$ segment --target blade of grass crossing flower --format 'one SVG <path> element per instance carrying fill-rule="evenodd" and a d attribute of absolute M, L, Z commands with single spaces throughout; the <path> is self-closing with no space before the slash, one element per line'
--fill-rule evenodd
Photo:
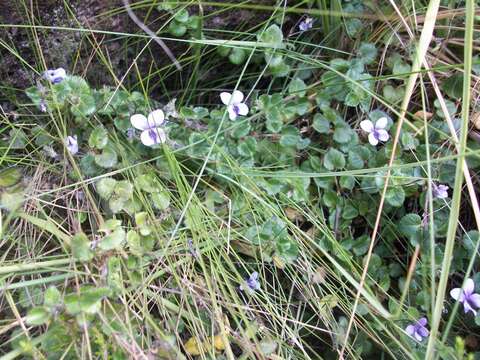
<path fill-rule="evenodd" d="M 435 307 L 432 319 L 431 332 L 431 336 L 429 337 L 425 359 L 429 360 L 435 358 L 435 349 L 434 345 L 437 335 L 443 309 L 443 305 L 454 247 L 460 207 L 464 168 L 466 164 L 462 155 L 457 161 L 455 175 L 455 182 L 453 192 L 450 216 L 449 220 L 443 260 L 441 270 L 441 274 L 438 285 Z M 462 97 L 462 117 L 461 128 L 458 146 L 461 155 L 466 147 L 469 121 L 471 72 L 472 70 L 472 55 L 473 35 L 474 15 L 475 5 L 473 0 L 467 0 L 466 5 L 466 11 L 465 32 L 463 92 Z"/>
<path fill-rule="evenodd" d="M 402 100 L 401 111 L 398 121 L 397 128 L 393 143 L 392 152 L 388 167 L 392 166 L 402 126 L 419 73 L 421 65 L 429 47 L 431 41 L 440 2 L 439 0 L 432 0 L 429 4 L 425 17 L 425 22 L 416 51 L 414 60 L 412 66 L 411 74 L 408 80 L 403 101 Z M 343 355 L 348 342 L 348 337 L 352 327 L 361 292 L 363 288 L 368 271 L 368 269 L 380 223 L 385 197 L 389 182 L 391 171 L 388 169 L 385 181 L 373 231 L 363 270 L 358 289 L 353 306 L 345 336 L 345 341 L 339 354 L 339 358 L 343 359 Z"/>

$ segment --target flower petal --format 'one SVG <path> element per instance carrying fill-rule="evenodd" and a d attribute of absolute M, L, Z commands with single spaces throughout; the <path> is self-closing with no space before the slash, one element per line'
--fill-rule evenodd
<path fill-rule="evenodd" d="M 232 96 L 231 94 L 226 92 L 222 92 L 220 95 L 221 100 L 223 104 L 228 105 L 230 104 L 230 101 Z"/>
<path fill-rule="evenodd" d="M 157 127 L 163 124 L 165 118 L 164 113 L 161 109 L 159 109 L 152 111 L 148 116 L 148 121 L 149 127 Z"/>
<path fill-rule="evenodd" d="M 247 105 L 243 103 L 240 103 L 236 105 L 237 107 L 238 114 L 244 116 L 248 114 L 249 109 Z"/>
<path fill-rule="evenodd" d="M 417 332 L 415 332 L 414 335 L 415 339 L 420 342 L 423 340 L 422 336 Z"/>
<path fill-rule="evenodd" d="M 377 135 L 379 140 L 383 142 L 385 142 L 389 139 L 389 135 L 387 131 L 382 129 L 378 130 L 377 131 Z"/>
<path fill-rule="evenodd" d="M 480 294 L 471 294 L 468 299 L 469 302 L 475 306 L 475 307 L 480 308 Z"/>
<path fill-rule="evenodd" d="M 405 330 L 408 335 L 413 336 L 414 332 L 415 334 L 415 329 L 414 325 L 408 325 Z"/>
<path fill-rule="evenodd" d="M 379 130 L 381 129 L 385 129 L 388 123 L 388 119 L 386 117 L 382 117 L 378 119 L 375 124 L 375 129 Z"/>
<path fill-rule="evenodd" d="M 160 144 L 165 142 L 166 140 L 166 135 L 163 129 L 159 128 L 152 128 L 150 129 L 144 130 L 141 134 L 140 138 L 142 143 L 146 146 L 152 146 Z"/>
<path fill-rule="evenodd" d="M 460 288 L 455 288 L 450 291 L 450 296 L 454 299 L 459 301 L 462 302 L 464 301 L 464 297 L 463 290 Z"/>
<path fill-rule="evenodd" d="M 475 309 L 472 308 L 468 302 L 469 301 L 465 301 L 463 302 L 464 308 L 464 312 L 467 313 L 470 311 L 475 315 L 476 315 L 476 313 Z"/>
<path fill-rule="evenodd" d="M 132 125 L 133 126 L 138 129 L 141 130 L 145 130 L 149 128 L 148 120 L 147 119 L 144 115 L 140 114 L 135 114 L 130 117 L 130 121 Z"/>
<path fill-rule="evenodd" d="M 364 120 L 360 122 L 360 126 L 362 129 L 363 130 L 369 133 L 370 133 L 374 130 L 374 126 L 372 122 L 369 120 Z"/>
<path fill-rule="evenodd" d="M 231 100 L 233 104 L 238 104 L 242 102 L 244 98 L 244 96 L 242 92 L 241 91 L 235 90 L 232 95 L 232 99 Z"/>
<path fill-rule="evenodd" d="M 233 105 L 229 105 L 227 108 L 229 115 L 229 119 L 233 121 L 234 120 L 236 120 L 237 116 L 237 114 Z"/>
<path fill-rule="evenodd" d="M 424 318 L 420 318 L 417 323 L 422 326 L 423 326 L 427 325 L 427 321 L 428 322 L 426 317 L 422 317 Z"/>
<path fill-rule="evenodd" d="M 378 140 L 373 133 L 370 133 L 368 136 L 369 143 L 374 146 L 378 144 Z"/>
<path fill-rule="evenodd" d="M 473 279 L 470 278 L 466 280 L 464 288 L 465 295 L 467 295 L 467 296 L 473 293 L 474 291 L 475 285 Z"/>
<path fill-rule="evenodd" d="M 429 335 L 429 331 L 424 327 L 421 327 L 417 329 L 417 333 L 423 337 L 427 337 Z"/>
<path fill-rule="evenodd" d="M 250 279 L 257 280 L 259 276 L 258 272 L 254 271 L 256 272 L 254 272 L 250 275 Z"/>

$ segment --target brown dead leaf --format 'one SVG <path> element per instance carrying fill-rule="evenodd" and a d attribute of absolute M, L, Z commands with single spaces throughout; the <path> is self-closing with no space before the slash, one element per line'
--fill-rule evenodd
<path fill-rule="evenodd" d="M 425 118 L 428 120 L 429 119 L 433 116 L 433 113 L 422 111 L 424 110 L 418 110 L 414 115 L 414 117 L 418 118 L 422 120 Z"/>

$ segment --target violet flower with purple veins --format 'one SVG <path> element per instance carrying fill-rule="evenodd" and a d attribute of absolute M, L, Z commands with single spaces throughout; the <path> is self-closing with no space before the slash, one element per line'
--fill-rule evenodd
<path fill-rule="evenodd" d="M 444 199 L 448 197 L 448 193 L 449 187 L 446 185 L 440 184 L 438 185 L 434 183 L 432 183 L 432 193 L 433 197 L 440 199 Z"/>
<path fill-rule="evenodd" d="M 388 119 L 386 117 L 382 117 L 377 120 L 374 125 L 371 120 L 365 120 L 361 121 L 360 126 L 365 132 L 369 133 L 368 138 L 370 144 L 374 146 L 380 142 L 378 141 L 386 142 L 389 138 L 389 134 L 385 129 L 388 123 Z"/>
<path fill-rule="evenodd" d="M 259 275 L 258 272 L 253 272 L 248 279 L 245 280 L 245 285 L 240 285 L 240 290 L 245 291 L 249 291 L 247 292 L 252 293 L 256 290 L 260 290 L 260 284 L 258 280 Z"/>
<path fill-rule="evenodd" d="M 165 119 L 164 114 L 162 110 L 158 109 L 153 111 L 146 117 L 141 114 L 135 114 L 131 116 L 130 121 L 132 126 L 142 131 L 140 138 L 142 143 L 146 146 L 154 146 L 166 142 L 166 135 L 164 130 L 160 126 L 164 123 Z"/>
<path fill-rule="evenodd" d="M 423 317 L 424 318 L 421 318 L 416 322 L 412 324 L 407 326 L 405 330 L 408 335 L 420 342 L 425 338 L 428 337 L 429 333 L 428 329 L 426 328 L 427 322 L 427 318 Z"/>
<path fill-rule="evenodd" d="M 450 294 L 452 298 L 463 304 L 464 308 L 464 312 L 467 313 L 470 311 L 476 316 L 477 314 L 477 310 L 480 309 L 480 294 L 474 293 L 475 285 L 473 279 L 470 278 L 466 280 L 463 290 L 462 288 L 455 288 L 450 291 Z"/>
<path fill-rule="evenodd" d="M 307 17 L 302 21 L 300 22 L 299 26 L 299 30 L 303 32 L 311 29 L 313 25 L 313 20 L 311 17 Z"/>
<path fill-rule="evenodd" d="M 242 92 L 236 90 L 231 94 L 223 91 L 220 95 L 222 103 L 226 105 L 229 115 L 230 120 L 235 120 L 239 115 L 244 116 L 248 114 L 249 109 L 247 105 L 243 102 L 244 96 Z"/>
<path fill-rule="evenodd" d="M 66 71 L 62 68 L 59 68 L 55 69 L 49 69 L 43 73 L 43 77 L 49 81 L 53 84 L 55 84 L 59 83 L 65 79 L 66 75 Z"/>
<path fill-rule="evenodd" d="M 65 140 L 65 144 L 67 148 L 68 151 L 73 155 L 75 155 L 78 151 L 78 145 L 77 136 L 75 135 L 73 136 L 67 136 Z"/>

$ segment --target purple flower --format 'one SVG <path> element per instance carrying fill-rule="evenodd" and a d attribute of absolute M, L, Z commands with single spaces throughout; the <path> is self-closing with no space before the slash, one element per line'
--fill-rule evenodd
<path fill-rule="evenodd" d="M 448 191 L 449 187 L 446 185 L 440 184 L 438 185 L 434 183 L 432 183 L 432 191 L 433 197 L 440 199 L 444 199 L 448 197 Z"/>
<path fill-rule="evenodd" d="M 73 136 L 67 136 L 65 140 L 65 144 L 67 148 L 68 151 L 73 155 L 75 155 L 78 151 L 78 145 L 77 136 L 75 135 Z"/>
<path fill-rule="evenodd" d="M 308 30 L 312 28 L 313 24 L 313 20 L 311 17 L 307 17 L 302 21 L 300 22 L 299 26 L 299 30 L 303 32 Z"/>
<path fill-rule="evenodd" d="M 49 69 L 43 73 L 43 77 L 49 81 L 53 84 L 55 84 L 59 83 L 65 79 L 66 75 L 66 71 L 62 68 L 59 68 L 55 69 Z"/>
<path fill-rule="evenodd" d="M 426 328 L 427 322 L 427 318 L 423 317 L 424 318 L 421 318 L 416 322 L 407 326 L 405 330 L 408 335 L 420 342 L 425 338 L 428 337 L 429 333 L 428 329 Z"/>
<path fill-rule="evenodd" d="M 380 142 L 378 141 L 386 142 L 389 138 L 389 134 L 385 129 L 388 123 L 388 119 L 386 117 L 382 117 L 376 121 L 375 125 L 369 120 L 361 121 L 360 126 L 365 132 L 369 133 L 368 138 L 370 144 L 374 146 Z"/>
<path fill-rule="evenodd" d="M 160 127 L 164 122 L 165 118 L 164 114 L 162 110 L 158 109 L 153 111 L 146 117 L 141 114 L 136 114 L 131 116 L 130 120 L 132 125 L 136 128 L 142 131 L 140 138 L 142 143 L 146 146 L 152 146 L 160 144 L 166 142 L 166 135 L 164 130 Z"/>
<path fill-rule="evenodd" d="M 259 275 L 258 272 L 253 272 L 248 279 L 245 280 L 245 284 L 240 286 L 240 290 L 245 291 L 245 290 L 249 292 L 249 293 L 253 293 L 255 290 L 259 290 L 260 288 L 260 284 L 258 280 Z"/>
<path fill-rule="evenodd" d="M 231 94 L 223 91 L 220 95 L 222 103 L 226 105 L 229 115 L 230 120 L 234 120 L 240 115 L 244 116 L 248 114 L 249 109 L 247 105 L 243 102 L 244 96 L 242 92 L 236 90 Z"/>
<path fill-rule="evenodd" d="M 464 308 L 464 312 L 467 313 L 471 311 L 476 317 L 477 311 L 480 307 L 480 294 L 474 293 L 475 285 L 473 280 L 470 278 L 466 280 L 464 288 L 455 288 L 450 291 L 451 297 L 456 300 L 463 304 Z"/>

